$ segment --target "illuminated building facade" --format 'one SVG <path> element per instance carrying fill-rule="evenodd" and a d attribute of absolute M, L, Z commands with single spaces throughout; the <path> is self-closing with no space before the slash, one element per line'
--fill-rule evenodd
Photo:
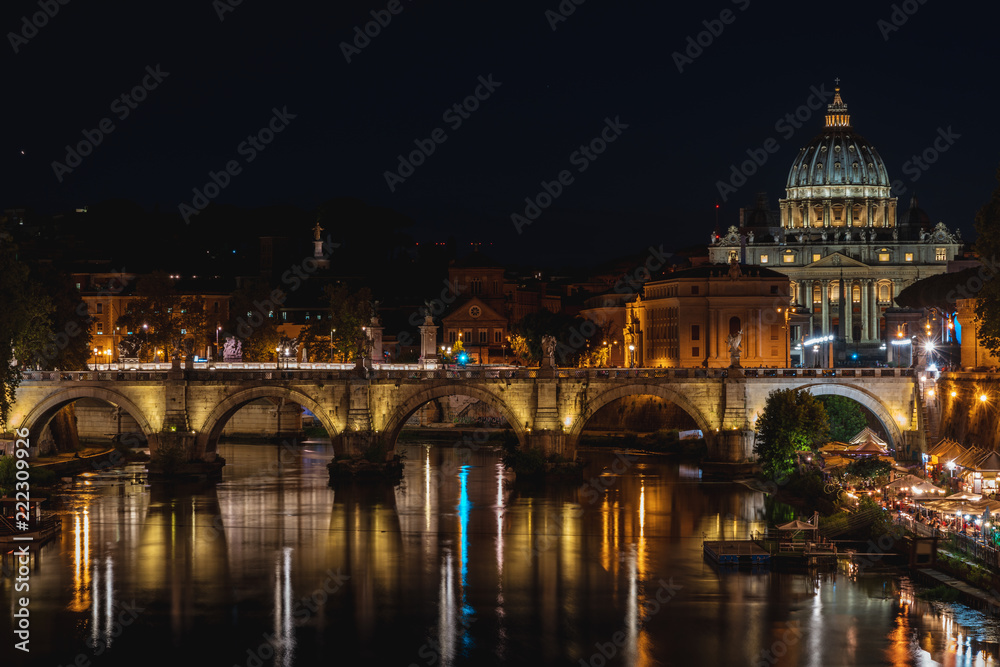
<path fill-rule="evenodd" d="M 914 197 L 908 210 L 897 216 L 897 203 L 885 164 L 875 148 L 855 132 L 838 86 L 821 133 L 799 152 L 789 171 L 785 198 L 779 200 L 778 227 L 730 227 L 726 236 L 714 238 L 708 252 L 713 263 L 723 263 L 735 258 L 747 265 L 772 268 L 790 278 L 792 299 L 809 313 L 811 322 L 803 333 L 807 336 L 834 336 L 838 360 L 886 361 L 884 310 L 891 308 L 898 293 L 916 280 L 944 272 L 960 251 L 962 240 L 941 222 L 933 228 Z"/>

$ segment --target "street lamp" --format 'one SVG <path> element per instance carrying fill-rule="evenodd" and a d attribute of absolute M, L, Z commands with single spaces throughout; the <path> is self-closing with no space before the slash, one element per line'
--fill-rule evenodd
<path fill-rule="evenodd" d="M 219 335 L 221 330 L 221 326 L 217 323 L 216 336 L 216 359 L 218 359 L 220 355 L 219 354 Z"/>
<path fill-rule="evenodd" d="M 107 370 L 110 370 L 111 356 L 112 352 L 110 349 L 106 349 L 105 351 L 104 349 L 104 354 L 106 357 L 106 362 Z"/>
<path fill-rule="evenodd" d="M 275 350 L 276 354 L 276 369 L 280 370 L 281 366 L 280 365 L 280 354 L 281 348 L 276 346 Z"/>
<path fill-rule="evenodd" d="M 330 362 L 333 363 L 334 361 L 334 335 L 336 331 L 336 327 L 331 329 L 330 344 L 330 354 L 331 352 Z"/>
<path fill-rule="evenodd" d="M 629 345 L 630 357 L 630 367 L 633 368 L 635 367 L 635 356 L 634 352 L 635 350 L 635 346 L 631 344 Z"/>

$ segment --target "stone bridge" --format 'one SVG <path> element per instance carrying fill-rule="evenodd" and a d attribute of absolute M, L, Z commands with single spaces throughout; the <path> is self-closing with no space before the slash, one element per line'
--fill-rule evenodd
<path fill-rule="evenodd" d="M 705 435 L 711 458 L 722 462 L 752 459 L 753 428 L 770 392 L 777 389 L 804 388 L 816 395 L 840 395 L 853 399 L 872 412 L 884 428 L 893 447 L 918 450 L 924 447 L 919 375 L 909 369 L 748 369 L 734 372 L 716 369 L 491 369 L 443 370 L 243 369 L 174 369 L 164 370 L 26 372 L 17 392 L 9 427 L 28 429 L 33 443 L 37 443 L 46 424 L 64 406 L 84 397 L 104 401 L 130 414 L 148 439 L 152 454 L 164 447 L 181 447 L 194 458 L 213 459 L 225 423 L 243 406 L 262 398 L 294 402 L 310 410 L 328 431 L 338 454 L 356 454 L 373 445 L 385 446 L 387 458 L 393 454 L 397 437 L 414 411 L 434 399 L 461 394 L 481 401 L 505 417 L 521 445 L 572 458 L 585 425 L 596 412 L 613 401 L 630 396 L 656 396 L 676 404 L 694 420 Z"/>

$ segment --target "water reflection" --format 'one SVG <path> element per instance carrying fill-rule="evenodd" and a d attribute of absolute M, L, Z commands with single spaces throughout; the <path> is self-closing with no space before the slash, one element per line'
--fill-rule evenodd
<path fill-rule="evenodd" d="M 882 577 L 845 569 L 825 573 L 719 570 L 702 559 L 701 539 L 744 537 L 764 527 L 769 509 L 762 495 L 737 485 L 705 482 L 695 469 L 654 458 L 641 458 L 620 474 L 614 472 L 614 455 L 590 454 L 585 486 L 509 487 L 497 451 L 483 448 L 475 453 L 411 444 L 400 485 L 326 484 L 327 449 L 310 446 L 290 457 L 271 447 L 227 446 L 222 453 L 230 463 L 217 486 L 143 486 L 100 476 L 57 497 L 65 533 L 32 560 L 32 602 L 52 623 L 38 623 L 38 646 L 52 652 L 45 664 L 69 664 L 78 653 L 107 665 L 140 655 L 181 655 L 193 645 L 208 647 L 195 664 L 306 665 L 320 663 L 428 665 L 519 664 L 614 664 L 921 665 L 925 664 L 990 665 L 1000 660 L 996 622 L 967 607 L 925 602 L 905 577 Z M 144 610 L 140 621 L 123 629 L 118 614 L 133 601 Z M 13 613 L 13 579 L 0 578 L 0 601 Z M 660 596 L 666 583 L 679 588 L 666 603 Z"/>

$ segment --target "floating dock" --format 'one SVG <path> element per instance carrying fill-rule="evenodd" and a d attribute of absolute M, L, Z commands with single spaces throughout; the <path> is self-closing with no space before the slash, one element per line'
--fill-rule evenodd
<path fill-rule="evenodd" d="M 703 541 L 704 554 L 719 564 L 762 564 L 771 562 L 771 553 L 752 540 L 736 540 L 734 541 Z"/>

